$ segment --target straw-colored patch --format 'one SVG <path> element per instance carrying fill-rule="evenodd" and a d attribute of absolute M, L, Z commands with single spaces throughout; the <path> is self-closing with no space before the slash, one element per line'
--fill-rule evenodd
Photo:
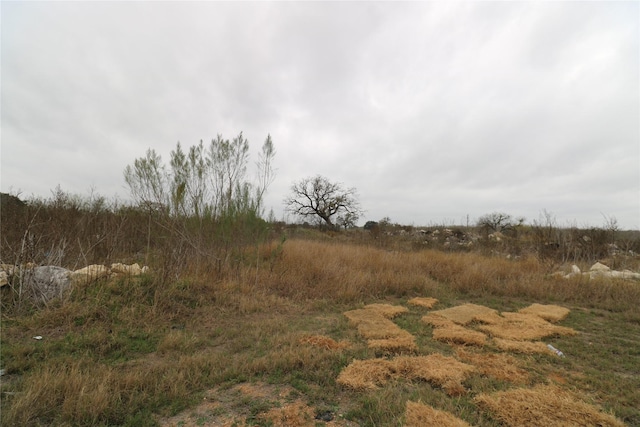
<path fill-rule="evenodd" d="M 520 341 L 496 338 L 493 338 L 493 341 L 499 350 L 517 353 L 528 354 L 550 354 L 551 352 L 545 344 L 541 342 Z"/>
<path fill-rule="evenodd" d="M 567 308 L 555 305 L 544 305 L 535 303 L 527 307 L 519 310 L 520 313 L 531 314 L 535 315 L 544 319 L 550 322 L 557 322 L 562 320 L 566 318 L 571 311 Z"/>
<path fill-rule="evenodd" d="M 301 338 L 300 341 L 301 344 L 311 345 L 317 347 L 324 348 L 330 350 L 338 350 L 345 349 L 350 347 L 350 343 L 347 341 L 343 341 L 337 342 L 331 338 L 325 336 L 316 335 L 312 336 L 306 336 Z"/>
<path fill-rule="evenodd" d="M 390 360 L 380 358 L 365 360 L 356 360 L 342 370 L 337 379 L 337 384 L 357 390 L 369 390 L 378 388 L 391 380 L 401 379 L 414 380 L 424 380 L 442 388 L 450 395 L 459 395 L 466 392 L 462 383 L 474 370 L 473 366 L 460 362 L 456 359 L 438 354 L 434 354 L 426 356 L 400 356 Z"/>
<path fill-rule="evenodd" d="M 449 319 L 458 324 L 465 325 L 470 323 L 475 320 L 479 316 L 490 314 L 497 314 L 497 311 L 487 307 L 470 303 L 446 309 L 432 312 L 432 314 L 438 315 Z"/>
<path fill-rule="evenodd" d="M 564 426 L 603 426 L 621 427 L 626 425 L 611 415 L 604 413 L 594 406 L 577 399 L 570 393 L 556 386 L 550 385 L 541 385 L 530 389 L 518 389 L 479 395 L 474 400 L 481 407 L 493 413 L 495 417 L 508 426 L 529 426 L 533 427 Z"/>
<path fill-rule="evenodd" d="M 438 300 L 434 298 L 428 297 L 416 297 L 409 300 L 408 304 L 416 306 L 424 307 L 430 309 L 438 302 Z"/>
<path fill-rule="evenodd" d="M 387 383 L 394 375 L 391 363 L 387 359 L 377 358 L 378 359 L 359 360 L 355 360 L 341 371 L 337 378 L 336 382 L 343 386 L 357 390 L 370 390 L 375 389 Z"/>
<path fill-rule="evenodd" d="M 466 391 L 461 383 L 476 369 L 472 366 L 461 362 L 452 357 L 441 355 L 443 354 L 435 353 L 430 355 L 413 357 L 407 356 L 400 356 L 393 359 L 394 369 L 401 377 L 413 380 L 424 380 L 443 388 L 447 394 L 454 396 L 466 393 Z"/>
<path fill-rule="evenodd" d="M 571 328 L 554 325 L 543 319 L 535 315 L 522 313 L 516 313 L 504 312 L 502 314 L 504 318 L 500 323 L 485 325 L 480 325 L 479 329 L 499 338 L 515 340 L 535 340 L 550 336 L 559 335 L 574 335 L 578 332 Z"/>
<path fill-rule="evenodd" d="M 401 314 L 406 313 L 409 311 L 406 307 L 387 304 L 378 303 L 374 304 L 370 304 L 364 307 L 365 310 L 370 310 L 375 312 L 381 315 L 386 318 L 391 319 Z"/>
<path fill-rule="evenodd" d="M 457 325 L 453 321 L 445 317 L 439 315 L 432 312 L 422 317 L 421 320 L 423 322 L 429 324 L 435 328 L 449 327 L 450 326 Z"/>
<path fill-rule="evenodd" d="M 462 349 L 458 349 L 455 354 L 458 358 L 475 366 L 478 371 L 482 374 L 488 376 L 501 380 L 519 384 L 526 383 L 529 377 L 527 372 L 517 366 L 517 361 L 514 357 L 504 354 L 478 353 L 473 353 Z"/>
<path fill-rule="evenodd" d="M 410 427 L 438 426 L 443 427 L 469 427 L 471 425 L 447 412 L 433 408 L 433 407 L 420 403 L 409 401 L 407 400 L 405 416 L 405 426 Z"/>
<path fill-rule="evenodd" d="M 403 312 L 409 311 L 404 307 L 393 306 L 386 304 L 373 304 L 361 309 L 348 311 L 343 314 L 357 327 L 359 335 L 368 340 L 368 347 L 388 352 L 400 353 L 405 352 L 412 352 L 417 350 L 415 339 L 410 333 L 402 329 L 389 319 Z"/>
<path fill-rule="evenodd" d="M 368 340 L 368 347 L 374 349 L 392 353 L 416 352 L 417 346 L 415 341 L 415 337 L 408 332 L 400 329 L 400 331 L 396 337 L 383 339 L 374 339 Z"/>
<path fill-rule="evenodd" d="M 453 324 L 448 326 L 435 328 L 433 332 L 433 338 L 438 341 L 449 343 L 455 343 L 460 344 L 481 346 L 485 345 L 487 341 L 487 337 L 484 333 L 466 328 L 456 324 Z"/>
<path fill-rule="evenodd" d="M 401 330 L 397 325 L 387 318 L 384 317 L 376 311 L 365 309 L 346 311 L 344 314 L 357 328 L 360 335 L 366 339 L 382 339 L 397 337 Z"/>
<path fill-rule="evenodd" d="M 475 345 L 483 346 L 487 341 L 487 336 L 481 332 L 476 331 L 466 328 L 455 323 L 450 319 L 434 313 L 430 313 L 422 317 L 422 321 L 431 325 L 434 327 L 433 336 L 434 339 L 442 342 Z"/>

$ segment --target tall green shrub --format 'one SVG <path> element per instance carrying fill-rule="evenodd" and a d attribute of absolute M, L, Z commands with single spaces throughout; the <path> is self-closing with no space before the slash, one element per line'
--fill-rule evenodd
<path fill-rule="evenodd" d="M 197 268 L 213 264 L 217 270 L 229 266 L 232 260 L 237 261 L 246 246 L 261 240 L 266 235 L 266 222 L 262 220 L 264 194 L 274 178 L 273 162 L 275 151 L 271 137 L 267 136 L 260 154 L 257 181 L 253 182 L 247 179 L 247 166 L 249 159 L 249 141 L 240 133 L 235 139 L 228 140 L 219 135 L 206 147 L 202 142 L 184 151 L 180 143 L 171 151 L 168 166 L 163 162 L 161 156 L 152 149 L 148 150 L 145 157 L 138 158 L 124 170 L 125 180 L 136 203 L 149 212 L 149 234 L 153 223 L 159 224 L 166 234 L 166 247 L 160 249 L 164 274 L 178 275 L 187 258 L 195 259 Z"/>

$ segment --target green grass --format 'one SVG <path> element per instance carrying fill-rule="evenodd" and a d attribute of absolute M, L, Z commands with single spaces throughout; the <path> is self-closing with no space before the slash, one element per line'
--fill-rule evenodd
<path fill-rule="evenodd" d="M 464 384 L 469 393 L 455 398 L 429 383 L 399 379 L 375 391 L 359 392 L 344 389 L 336 383 L 337 374 L 352 361 L 377 357 L 342 313 L 377 301 L 408 306 L 409 312 L 394 319 L 395 324 L 415 335 L 419 354 L 441 353 L 454 356 L 454 348 L 431 338 L 432 328 L 419 320 L 430 310 L 406 304 L 412 296 L 431 296 L 440 300 L 435 310 L 470 302 L 503 311 L 514 311 L 533 303 L 556 303 L 571 308 L 571 314 L 559 324 L 577 329 L 578 335 L 545 339 L 565 353 L 566 357 L 516 355 L 517 363 L 530 373 L 529 385 L 554 381 L 579 394 L 587 402 L 602 406 L 629 425 L 640 425 L 640 317 L 636 290 L 627 284 L 605 296 L 592 284 L 583 288 L 587 294 L 572 296 L 576 284 L 546 278 L 531 260 L 522 265 L 528 270 L 522 274 L 519 264 L 471 255 L 405 254 L 390 256 L 383 250 L 313 242 L 293 247 L 309 254 L 290 253 L 286 244 L 278 265 L 256 278 L 254 265 L 225 281 L 185 280 L 162 285 L 152 275 L 130 280 L 105 280 L 75 289 L 67 299 L 37 310 L 3 310 L 2 319 L 1 366 L 7 374 L 1 378 L 2 425 L 108 425 L 157 426 L 161 419 L 187 411 L 197 425 L 204 425 L 224 414 L 237 414 L 239 425 L 270 425 L 263 413 L 300 398 L 316 410 L 330 410 L 356 426 L 402 426 L 406 401 L 419 401 L 450 412 L 476 426 L 499 426 L 499 422 L 477 408 L 473 396 L 514 387 L 509 383 L 474 373 Z M 288 390 L 284 396 L 254 397 L 228 391 L 244 382 L 266 384 Z M 299 343 L 305 335 L 323 335 L 352 343 L 348 349 L 333 351 Z M 222 407 L 210 413 L 196 410 L 204 392 L 215 390 Z M 584 303 L 587 295 L 599 296 L 589 304 Z M 322 265 L 305 267 L 319 259 Z M 388 284 L 391 277 L 397 277 L 397 284 Z M 34 335 L 43 335 L 42 341 L 33 340 Z"/>

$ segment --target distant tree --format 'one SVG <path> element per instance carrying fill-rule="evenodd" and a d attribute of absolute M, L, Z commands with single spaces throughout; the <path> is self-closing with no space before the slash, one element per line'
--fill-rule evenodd
<path fill-rule="evenodd" d="M 344 188 L 342 184 L 330 182 L 326 177 L 318 176 L 305 178 L 291 186 L 291 195 L 285 199 L 286 210 L 302 218 L 315 218 L 318 223 L 324 223 L 331 228 L 354 226 L 362 212 L 358 199 L 356 188 Z"/>
<path fill-rule="evenodd" d="M 514 230 L 518 226 L 523 224 L 526 218 L 519 218 L 514 220 L 511 215 L 499 212 L 495 212 L 481 216 L 478 220 L 477 226 L 487 233 L 496 232 L 506 233 Z"/>
<path fill-rule="evenodd" d="M 367 221 L 364 226 L 364 230 L 372 230 L 378 228 L 379 228 L 379 226 L 378 222 L 374 221 Z"/>

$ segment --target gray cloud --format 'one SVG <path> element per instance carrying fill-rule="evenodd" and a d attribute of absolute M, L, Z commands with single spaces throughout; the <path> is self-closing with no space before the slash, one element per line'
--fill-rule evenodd
<path fill-rule="evenodd" d="M 269 132 L 276 143 L 278 175 L 266 202 L 279 215 L 291 182 L 318 173 L 358 189 L 369 220 L 389 216 L 397 222 L 420 224 L 467 220 L 498 209 L 534 220 L 544 208 L 563 221 L 600 225 L 604 215 L 615 216 L 623 227 L 640 229 L 640 149 L 639 24 L 638 3 L 573 2 L 279 3 L 166 2 L 36 3 L 2 2 L 2 191 L 21 189 L 24 195 L 47 196 L 58 183 L 66 190 L 83 194 L 93 185 L 100 194 L 127 196 L 121 171 L 150 146 L 166 157 L 178 141 L 187 146 L 222 134 L 230 139 L 242 130 L 256 152 Z"/>

